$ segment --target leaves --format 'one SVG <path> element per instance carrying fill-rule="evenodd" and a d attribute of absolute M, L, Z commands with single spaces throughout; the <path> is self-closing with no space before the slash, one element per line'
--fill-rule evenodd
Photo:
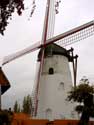
<path fill-rule="evenodd" d="M 20 106 L 17 101 L 16 101 L 14 105 L 13 109 L 15 113 L 19 113 L 20 111 Z"/>
<path fill-rule="evenodd" d="M 94 87 L 89 85 L 90 84 L 81 84 L 76 87 L 77 88 L 72 88 L 72 89 L 68 94 L 68 101 L 80 102 L 84 102 L 84 101 L 91 96 L 89 95 L 94 93 Z"/>
<path fill-rule="evenodd" d="M 31 114 L 32 108 L 32 100 L 30 95 L 26 96 L 25 96 L 23 100 L 23 105 L 22 109 L 23 107 L 22 112 L 23 112 L 27 114 Z"/>
<path fill-rule="evenodd" d="M 9 125 L 11 124 L 13 117 L 13 112 L 6 110 L 1 110 L 0 113 L 0 125 L 8 124 Z"/>
<path fill-rule="evenodd" d="M 9 23 L 8 20 L 12 15 L 12 14 L 15 10 L 16 8 L 18 15 L 21 15 L 22 14 L 22 10 L 24 10 L 24 0 L 1 0 L 0 3 L 0 32 L 3 36 L 4 34 L 4 30 L 6 30 L 6 27 L 8 24 Z"/>
<path fill-rule="evenodd" d="M 81 113 L 83 110 L 83 105 L 78 105 L 75 107 L 75 111 L 78 111 L 76 112 Z"/>
<path fill-rule="evenodd" d="M 20 107 L 20 105 L 17 100 L 15 103 L 13 109 L 15 113 L 19 113 L 22 112 L 30 115 L 32 112 L 33 107 L 32 106 L 32 99 L 30 95 L 27 95 L 26 97 L 25 95 L 22 103 L 22 107 Z"/>
<path fill-rule="evenodd" d="M 9 23 L 9 18 L 11 21 L 12 17 L 12 14 L 16 11 L 19 16 L 22 15 L 23 10 L 25 10 L 24 0 L 0 0 L 0 34 L 3 35 L 4 35 L 4 31 L 5 31 L 7 26 Z M 30 16 L 31 18 L 34 12 L 36 7 L 35 0 L 30 0 L 33 1 L 32 4 Z"/>
<path fill-rule="evenodd" d="M 79 85 L 74 88 L 74 86 L 68 94 L 67 100 L 70 101 L 72 101 L 80 103 L 80 105 L 77 105 L 75 109 L 78 113 L 82 113 L 80 120 L 79 125 L 88 125 L 89 121 L 90 116 L 91 117 L 94 117 L 94 104 L 93 100 L 94 102 L 93 98 L 94 90 L 94 86 L 89 85 L 89 80 L 86 78 L 82 78 Z M 82 104 L 84 105 L 81 105 Z"/>

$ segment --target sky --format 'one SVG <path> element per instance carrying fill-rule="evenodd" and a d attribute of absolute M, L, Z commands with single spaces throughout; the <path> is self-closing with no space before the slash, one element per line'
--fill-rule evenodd
<path fill-rule="evenodd" d="M 41 40 L 42 34 L 43 25 L 45 10 L 46 4 L 46 0 L 36 0 L 36 8 L 34 13 L 32 17 L 30 19 L 31 0 L 25 0 L 26 5 L 26 9 L 23 13 L 23 15 L 19 17 L 16 13 L 13 14 L 12 19 L 9 24 L 5 32 L 5 35 L 3 36 L 0 35 L 0 58 L 7 55 L 11 54 L 31 45 L 36 42 Z M 36 79 L 36 73 L 37 57 L 38 49 L 37 51 L 15 60 L 4 66 L 3 67 L 4 72 L 9 80 L 11 84 L 11 88 L 2 96 L 2 104 L 3 108 L 7 108 L 12 107 L 15 101 L 16 100 L 17 100 L 21 103 L 23 97 L 28 94 L 31 94 L 32 90 L 32 88 Z M 94 19 L 94 1 L 92 0 L 61 0 L 60 6 L 59 9 L 59 13 L 56 17 L 55 27 L 55 31 L 54 35 L 57 35 L 64 32 L 69 30 L 77 26 L 81 25 L 90 21 Z M 73 47 L 74 49 L 74 53 L 79 55 L 78 62 L 78 72 L 77 83 L 83 76 L 87 76 L 87 78 L 91 81 L 92 85 L 94 81 L 94 69 L 93 67 L 94 61 L 93 57 L 94 53 L 94 36 L 93 36 L 78 42 L 68 47 L 68 48 Z"/>

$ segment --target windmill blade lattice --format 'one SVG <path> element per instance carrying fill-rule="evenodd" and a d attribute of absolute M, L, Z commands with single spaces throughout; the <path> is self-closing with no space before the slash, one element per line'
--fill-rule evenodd
<path fill-rule="evenodd" d="M 92 21 L 83 25 L 73 29 L 69 31 L 62 34 L 58 35 L 54 37 L 53 36 L 54 26 L 55 22 L 53 22 L 55 20 L 55 16 L 53 16 L 52 10 L 51 11 L 51 13 L 49 13 L 49 8 L 47 11 L 48 14 L 45 19 L 46 19 L 43 33 L 42 41 L 35 44 L 25 49 L 11 55 L 5 57 L 2 63 L 2 65 L 4 65 L 18 58 L 27 54 L 36 50 L 40 48 L 42 48 L 42 53 L 40 63 L 39 70 L 38 74 L 37 81 L 34 91 L 33 95 L 34 101 L 33 100 L 34 112 L 34 116 L 36 116 L 38 105 L 38 98 L 39 90 L 38 92 L 39 86 L 39 84 L 42 70 L 44 58 L 44 51 L 46 46 L 50 44 L 55 43 L 64 47 L 65 46 L 69 45 L 84 39 L 89 37 L 93 35 L 94 35 L 94 21 Z M 47 0 L 48 3 L 49 3 L 52 2 L 52 0 Z M 52 7 L 54 7 L 54 4 L 53 3 L 52 6 L 50 6 L 50 9 L 52 9 Z M 47 9 L 48 7 L 49 4 L 47 5 Z M 47 20 L 50 19 L 51 19 L 51 20 Z M 54 0 L 53 1 L 53 2 L 54 3 Z M 52 20 L 52 22 L 50 21 Z"/>
<path fill-rule="evenodd" d="M 48 45 L 54 42 L 55 42 L 55 43 L 60 45 L 60 43 L 64 45 L 62 46 L 66 46 L 75 42 L 79 41 L 88 37 L 94 34 L 94 22 L 92 21 L 88 23 L 76 28 L 62 34 L 47 40 L 45 44 Z M 38 99 L 37 101 L 36 95 L 38 95 L 38 91 L 39 83 L 38 83 L 34 86 L 37 86 L 34 88 L 33 99 L 34 104 L 33 102 L 34 108 L 35 112 L 37 109 L 38 103 Z M 38 82 L 39 82 L 40 76 L 39 76 L 41 72 L 40 67 L 39 69 L 38 77 L 36 78 L 38 78 Z M 43 57 L 42 59 L 42 63 L 40 63 L 40 66 L 41 68 L 43 64 Z"/>
<path fill-rule="evenodd" d="M 45 47 L 46 47 L 47 44 L 48 45 L 55 42 L 55 43 L 64 47 L 65 46 L 67 46 L 74 43 L 85 39 L 93 35 L 94 35 L 94 21 L 90 21 L 92 22 L 89 22 L 83 25 L 73 29 L 69 31 L 56 36 L 51 38 L 51 39 L 46 40 L 45 44 L 45 46 L 39 42 L 38 42 L 35 44 L 29 47 L 27 47 L 27 48 L 15 53 L 8 56 L 5 56 L 2 62 L 2 65 L 4 65 L 12 61 L 13 60 L 14 60 L 29 53 L 34 51 L 40 48 Z"/>
<path fill-rule="evenodd" d="M 64 47 L 64 46 L 68 46 L 69 45 L 77 42 L 85 39 L 93 35 L 94 35 L 94 21 L 92 21 L 79 27 L 77 27 L 77 28 L 65 33 L 65 37 L 64 37 L 57 41 L 55 43 Z"/>
<path fill-rule="evenodd" d="M 1 64 L 4 65 L 16 59 L 21 57 L 34 51 L 40 48 L 41 46 L 40 42 L 38 42 L 24 49 L 13 54 L 11 54 L 7 56 L 4 57 L 1 61 L 2 61 Z"/>

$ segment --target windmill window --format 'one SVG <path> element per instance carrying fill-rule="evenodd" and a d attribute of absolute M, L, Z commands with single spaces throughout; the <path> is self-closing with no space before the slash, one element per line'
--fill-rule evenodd
<path fill-rule="evenodd" d="M 64 90 L 64 83 L 62 82 L 60 82 L 58 90 L 59 89 L 60 90 Z"/>
<path fill-rule="evenodd" d="M 71 113 L 71 117 L 74 118 L 75 116 L 75 114 L 73 110 Z"/>
<path fill-rule="evenodd" d="M 65 119 L 65 116 L 62 114 L 60 114 L 60 119 Z"/>
<path fill-rule="evenodd" d="M 50 75 L 54 74 L 54 69 L 53 68 L 49 68 L 49 73 Z"/>
<path fill-rule="evenodd" d="M 52 117 L 52 111 L 49 107 L 47 110 L 46 108 L 46 118 L 49 119 Z"/>

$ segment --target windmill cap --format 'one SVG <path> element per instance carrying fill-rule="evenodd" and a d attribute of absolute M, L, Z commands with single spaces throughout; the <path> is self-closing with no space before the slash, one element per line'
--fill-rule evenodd
<path fill-rule="evenodd" d="M 61 55 L 67 57 L 69 61 L 72 61 L 73 60 L 71 54 L 70 56 L 69 50 L 67 50 L 64 48 L 56 44 L 50 44 L 49 46 L 48 44 L 46 48 L 45 46 L 45 48 L 44 52 L 45 50 L 44 54 L 44 58 L 54 55 Z M 38 55 L 38 61 L 40 61 L 41 57 L 42 51 L 44 48 L 41 48 Z"/>

